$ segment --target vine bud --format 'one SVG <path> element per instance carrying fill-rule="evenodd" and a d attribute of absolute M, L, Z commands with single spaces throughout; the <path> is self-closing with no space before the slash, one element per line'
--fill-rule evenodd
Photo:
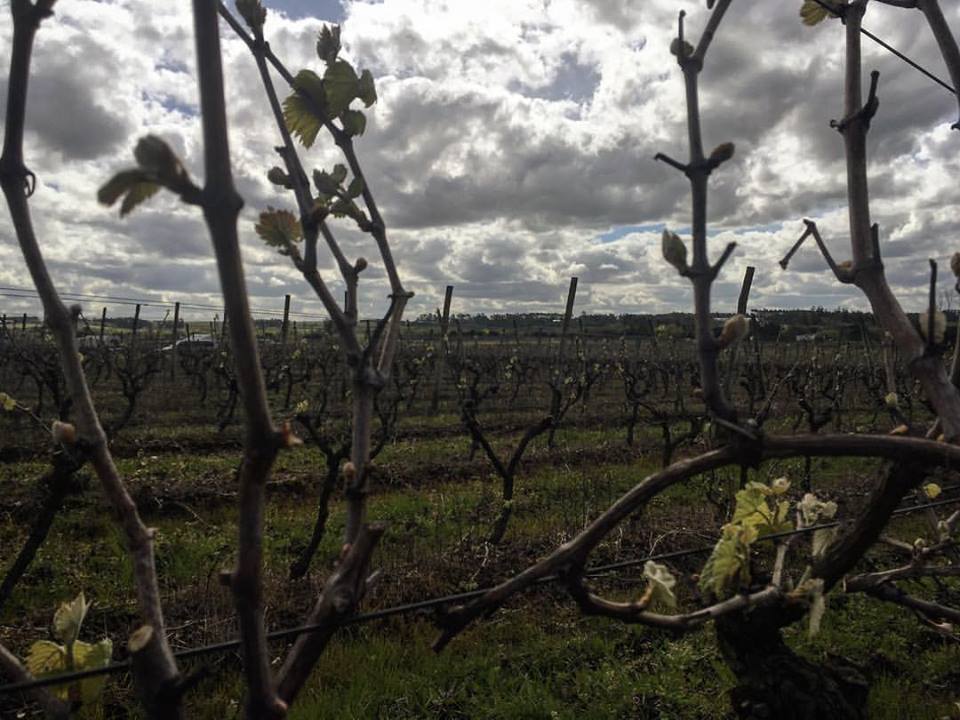
<path fill-rule="evenodd" d="M 674 38 L 670 46 L 670 51 L 674 56 L 681 57 L 688 57 L 693 54 L 694 50 L 693 46 L 689 42 L 680 40 L 680 38 Z"/>
<path fill-rule="evenodd" d="M 147 135 L 139 140 L 134 150 L 135 159 L 142 169 L 154 174 L 162 183 L 170 183 L 177 178 L 180 170 L 180 162 L 165 141 L 154 135 Z"/>
<path fill-rule="evenodd" d="M 268 180 L 273 184 L 281 186 L 285 188 L 290 189 L 292 185 L 290 178 L 284 170 L 278 166 L 274 166 L 268 171 L 267 176 Z"/>
<path fill-rule="evenodd" d="M 144 650 L 153 638 L 155 633 L 154 628 L 148 624 L 141 626 L 132 632 L 128 640 L 128 648 L 131 654 L 135 654 Z"/>
<path fill-rule="evenodd" d="M 354 267 L 355 272 L 360 273 L 368 267 L 368 261 L 363 257 L 359 257 L 356 261 Z"/>
<path fill-rule="evenodd" d="M 52 425 L 51 431 L 55 441 L 67 445 L 71 445 L 75 443 L 77 439 L 76 429 L 75 426 L 69 423 L 58 421 L 54 421 Z"/>
<path fill-rule="evenodd" d="M 960 252 L 958 252 L 953 254 L 950 261 L 950 266 L 951 270 L 956 277 L 960 280 Z"/>
<path fill-rule="evenodd" d="M 302 439 L 295 434 L 289 421 L 285 421 L 281 427 L 281 442 L 283 447 L 289 448 L 302 445 L 304 444 Z"/>
<path fill-rule="evenodd" d="M 664 259 L 682 274 L 687 271 L 687 249 L 680 237 L 676 234 L 665 229 L 662 234 L 662 251 Z"/>
<path fill-rule="evenodd" d="M 947 320 L 945 314 L 941 311 L 936 311 L 933 318 L 933 338 L 929 338 L 928 334 L 930 327 L 930 322 L 929 313 L 925 312 L 919 316 L 920 334 L 927 343 L 938 344 L 943 342 L 945 337 Z"/>
<path fill-rule="evenodd" d="M 746 336 L 749 330 L 749 319 L 746 315 L 740 314 L 736 314 L 730 318 L 725 322 L 718 341 L 721 348 L 727 347 L 734 343 L 738 342 Z"/>
<path fill-rule="evenodd" d="M 894 392 L 890 392 L 885 396 L 884 401 L 887 408 L 894 409 L 898 407 L 898 395 Z"/>
<path fill-rule="evenodd" d="M 349 461 L 344 464 L 343 469 L 344 478 L 345 478 L 347 482 L 351 482 L 355 480 L 357 475 L 356 470 L 356 466 L 351 462 Z"/>
<path fill-rule="evenodd" d="M 716 147 L 711 153 L 709 159 L 711 163 L 718 165 L 721 163 L 731 159 L 734 155 L 735 147 L 732 142 L 726 142 Z"/>
<path fill-rule="evenodd" d="M 265 21 L 266 15 L 266 10 L 258 0 L 238 0 L 236 4 L 237 10 L 252 29 L 262 27 Z"/>

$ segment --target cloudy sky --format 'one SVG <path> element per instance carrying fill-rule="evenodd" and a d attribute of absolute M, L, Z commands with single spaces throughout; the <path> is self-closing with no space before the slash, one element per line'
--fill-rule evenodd
<path fill-rule="evenodd" d="M 691 308 L 690 285 L 670 271 L 658 249 L 663 226 L 683 232 L 689 224 L 689 195 L 684 177 L 652 159 L 656 151 L 686 157 L 681 74 L 668 50 L 680 8 L 688 11 L 688 33 L 696 38 L 708 15 L 703 1 L 682 0 L 268 0 L 267 40 L 290 69 L 321 68 L 313 47 L 323 22 L 342 23 L 346 58 L 375 74 L 380 99 L 357 146 L 390 233 L 405 284 L 417 293 L 409 317 L 436 307 L 446 284 L 455 284 L 455 311 L 561 311 L 568 276 L 580 276 L 579 311 L 654 312 Z M 124 219 L 95 202 L 96 187 L 130 161 L 136 139 L 150 132 L 166 138 L 198 181 L 203 177 L 190 2 L 61 0 L 38 36 L 28 111 L 27 162 L 39 179 L 33 206 L 40 237 L 58 284 L 66 291 L 217 305 L 218 285 L 201 213 L 165 195 Z M 806 29 L 797 18 L 801 0 L 736 0 L 725 20 L 701 78 L 705 146 L 735 141 L 737 156 L 712 178 L 709 213 L 714 254 L 733 238 L 740 246 L 716 286 L 716 309 L 732 307 L 744 265 L 757 266 L 753 307 L 863 306 L 857 291 L 837 286 L 812 247 L 802 249 L 787 273 L 775 263 L 802 231 L 802 217 L 816 218 L 839 261 L 849 256 L 841 137 L 827 124 L 842 113 L 842 29 L 837 21 Z M 960 132 L 948 130 L 958 111 L 952 95 L 865 39 L 865 68 L 881 71 L 880 110 L 869 138 L 874 219 L 880 223 L 889 277 L 908 310 L 923 304 L 928 256 L 943 260 L 960 248 L 960 191 L 957 184 Z M 277 310 L 288 292 L 301 312 L 318 312 L 319 306 L 287 259 L 258 243 L 253 231 L 255 216 L 268 205 L 293 209 L 293 199 L 265 181 L 278 141 L 250 53 L 223 25 L 231 142 L 238 187 L 246 202 L 241 226 L 252 305 Z M 920 13 L 873 4 L 864 25 L 943 77 L 948 76 Z M 372 260 L 360 289 L 366 313 L 382 307 L 385 289 L 373 247 L 343 221 L 333 225 L 350 254 Z M 30 283 L 5 212 L 0 225 L 0 287 L 25 287 Z M 323 137 L 304 157 L 308 167 L 329 167 L 338 160 L 335 148 Z M 7 2 L 1 2 L 0 49 L 5 86 L 11 34 Z M 0 297 L 0 307 L 9 312 L 37 308 L 29 301 Z M 960 4 L 946 2 L 948 21 L 960 33 Z"/>

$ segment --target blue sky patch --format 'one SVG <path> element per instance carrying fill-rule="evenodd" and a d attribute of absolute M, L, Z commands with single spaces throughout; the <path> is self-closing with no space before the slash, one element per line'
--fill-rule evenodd
<path fill-rule="evenodd" d="M 270 8 L 285 12 L 288 16 L 294 19 L 309 18 L 315 18 L 329 22 L 340 23 L 344 17 L 344 12 L 340 0 L 277 0 L 269 4 Z"/>
<path fill-rule="evenodd" d="M 663 223 L 655 223 L 653 224 L 619 226 L 597 236 L 594 241 L 601 243 L 608 243 L 613 242 L 633 233 L 639 233 L 648 232 L 661 233 L 667 226 Z"/>

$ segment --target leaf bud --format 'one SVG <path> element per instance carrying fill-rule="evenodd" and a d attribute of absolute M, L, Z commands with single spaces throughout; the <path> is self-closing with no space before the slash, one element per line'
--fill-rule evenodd
<path fill-rule="evenodd" d="M 732 142 L 726 142 L 716 147 L 711 153 L 709 159 L 711 163 L 718 165 L 721 163 L 731 159 L 734 155 L 735 147 Z"/>
<path fill-rule="evenodd" d="M 74 444 L 77 439 L 77 435 L 75 426 L 69 423 L 58 421 L 54 421 L 51 428 L 53 438 L 56 442 L 68 445 Z"/>
<path fill-rule="evenodd" d="M 154 135 L 147 135 L 139 140 L 134 150 L 135 159 L 140 167 L 152 173 L 163 182 L 169 182 L 172 178 L 176 178 L 179 172 L 180 164 L 179 160 L 164 140 Z"/>
<path fill-rule="evenodd" d="M 360 273 L 368 267 L 368 261 L 363 257 L 359 257 L 356 261 L 354 266 L 354 270 L 356 273 Z"/>
<path fill-rule="evenodd" d="M 956 277 L 960 280 L 960 252 L 956 252 L 958 253 L 954 253 L 950 260 L 950 266 L 951 270 Z"/>
<path fill-rule="evenodd" d="M 343 469 L 344 478 L 348 482 L 353 482 L 356 478 L 356 466 L 351 462 L 349 461 L 344 464 Z"/>
<path fill-rule="evenodd" d="M 749 319 L 746 315 L 740 314 L 736 314 L 730 318 L 725 322 L 718 341 L 721 348 L 727 347 L 734 343 L 738 342 L 746 336 L 749 330 Z"/>
<path fill-rule="evenodd" d="M 898 407 L 898 395 L 894 392 L 890 392 L 885 396 L 884 401 L 887 408 L 893 409 Z"/>
<path fill-rule="evenodd" d="M 247 23 L 253 29 L 261 27 L 265 23 L 266 14 L 266 10 L 261 4 L 259 0 L 237 0 L 236 5 L 238 11 Z"/>
<path fill-rule="evenodd" d="M 665 229 L 662 234 L 662 253 L 665 260 L 674 267 L 682 274 L 687 271 L 687 249 L 684 243 L 678 235 Z"/>

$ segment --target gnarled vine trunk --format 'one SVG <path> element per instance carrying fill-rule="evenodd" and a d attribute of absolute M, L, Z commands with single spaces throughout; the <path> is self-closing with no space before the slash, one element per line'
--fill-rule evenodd
<path fill-rule="evenodd" d="M 797 654 L 785 643 L 781 631 L 784 611 L 778 607 L 760 607 L 718 618 L 715 625 L 717 642 L 723 658 L 740 683 L 730 691 L 730 697 L 734 714 L 745 720 L 862 720 L 866 718 L 866 705 L 869 689 L 867 681 L 854 667 L 835 664 L 816 664 Z"/>

